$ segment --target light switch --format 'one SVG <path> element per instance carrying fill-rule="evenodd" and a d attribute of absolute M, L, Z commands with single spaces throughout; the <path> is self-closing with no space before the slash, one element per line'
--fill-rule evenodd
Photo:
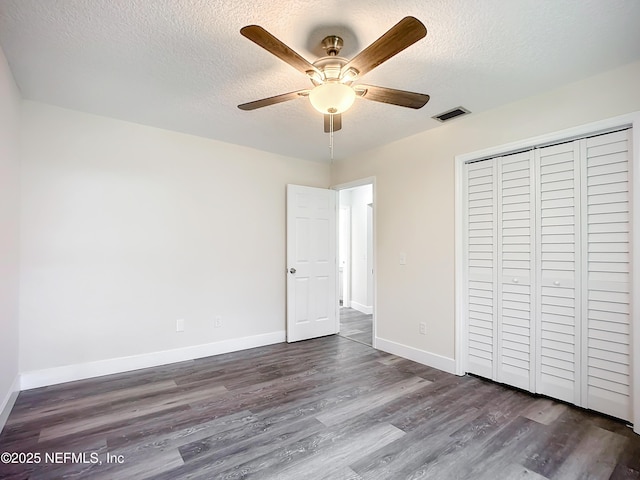
<path fill-rule="evenodd" d="M 406 253 L 402 252 L 401 252 L 399 257 L 399 261 L 400 265 L 406 265 Z"/>

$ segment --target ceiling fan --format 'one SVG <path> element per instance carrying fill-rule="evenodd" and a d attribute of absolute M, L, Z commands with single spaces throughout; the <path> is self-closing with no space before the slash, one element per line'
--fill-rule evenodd
<path fill-rule="evenodd" d="M 342 125 L 341 115 L 351 107 L 356 97 L 374 101 L 416 109 L 423 107 L 429 100 L 429 95 L 384 87 L 354 83 L 367 73 L 395 55 L 427 35 L 426 27 L 414 17 L 408 15 L 351 60 L 338 56 L 343 45 L 342 37 L 328 36 L 323 39 L 322 46 L 327 55 L 311 63 L 261 27 L 256 25 L 245 26 L 240 31 L 242 35 L 268 51 L 307 76 L 311 80 L 313 87 L 242 104 L 237 107 L 247 111 L 307 96 L 315 109 L 324 114 L 324 131 L 328 133 L 339 130 Z"/>

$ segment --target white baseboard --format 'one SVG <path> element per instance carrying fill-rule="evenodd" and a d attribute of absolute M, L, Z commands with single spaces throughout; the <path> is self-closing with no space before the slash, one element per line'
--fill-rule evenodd
<path fill-rule="evenodd" d="M 455 374 L 456 370 L 455 360 L 447 357 L 421 350 L 381 338 L 376 336 L 376 348 L 381 350 L 428 366 L 434 368 L 444 371 L 448 373 Z"/>
<path fill-rule="evenodd" d="M 0 405 L 0 432 L 2 431 L 20 391 L 20 375 L 18 374 L 15 378 L 10 388 L 5 397 Z"/>
<path fill-rule="evenodd" d="M 372 314 L 373 312 L 373 307 L 371 306 L 367 306 L 359 303 L 352 300 L 350 303 L 351 303 L 351 308 L 352 308 L 361 312 L 361 313 L 368 314 Z"/>
<path fill-rule="evenodd" d="M 212 343 L 144 354 L 51 368 L 21 373 L 20 389 L 25 390 L 62 383 L 129 371 L 195 359 L 284 342 L 286 338 L 285 330 L 270 333 L 226 340 Z"/>

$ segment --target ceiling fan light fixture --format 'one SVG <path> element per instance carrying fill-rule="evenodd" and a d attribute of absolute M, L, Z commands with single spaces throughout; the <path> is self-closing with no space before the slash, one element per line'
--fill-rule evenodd
<path fill-rule="evenodd" d="M 342 83 L 334 82 L 330 82 L 319 85 L 312 89 L 309 94 L 309 99 L 313 107 L 322 114 L 341 114 L 350 108 L 353 104 L 355 100 L 356 94 L 353 88 Z"/>
<path fill-rule="evenodd" d="M 341 83 L 345 83 L 349 84 L 353 82 L 357 77 L 359 73 L 355 68 L 350 67 L 346 71 L 341 73 L 340 78 Z"/>
<path fill-rule="evenodd" d="M 320 72 L 316 70 L 309 70 L 305 72 L 307 73 L 306 74 L 311 80 L 316 85 L 324 83 L 324 79 Z"/>

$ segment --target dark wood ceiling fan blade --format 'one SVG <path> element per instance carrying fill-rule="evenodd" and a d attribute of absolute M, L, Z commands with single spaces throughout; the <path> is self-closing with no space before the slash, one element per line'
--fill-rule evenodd
<path fill-rule="evenodd" d="M 416 18 L 409 16 L 404 18 L 379 38 L 357 55 L 343 67 L 342 72 L 346 72 L 351 68 L 357 69 L 360 77 L 419 40 L 425 37 L 427 33 L 426 27 Z"/>
<path fill-rule="evenodd" d="M 263 28 L 257 25 L 251 25 L 241 28 L 240 33 L 247 38 L 298 70 L 303 73 L 310 71 L 318 71 L 314 66 L 300 55 L 278 39 Z"/>
<path fill-rule="evenodd" d="M 429 100 L 430 95 L 418 93 L 370 85 L 362 85 L 358 84 L 355 88 L 358 92 L 364 90 L 359 96 L 368 100 L 416 109 L 422 108 Z"/>
<path fill-rule="evenodd" d="M 258 100 L 238 105 L 239 109 L 247 111 L 252 110 L 292 100 L 308 95 L 309 90 L 298 90 L 300 91 L 291 92 L 279 95 Z"/>
<path fill-rule="evenodd" d="M 324 133 L 331 133 L 331 117 L 333 117 L 333 132 L 340 130 L 342 127 L 342 114 L 332 114 L 334 115 L 324 114 Z"/>

